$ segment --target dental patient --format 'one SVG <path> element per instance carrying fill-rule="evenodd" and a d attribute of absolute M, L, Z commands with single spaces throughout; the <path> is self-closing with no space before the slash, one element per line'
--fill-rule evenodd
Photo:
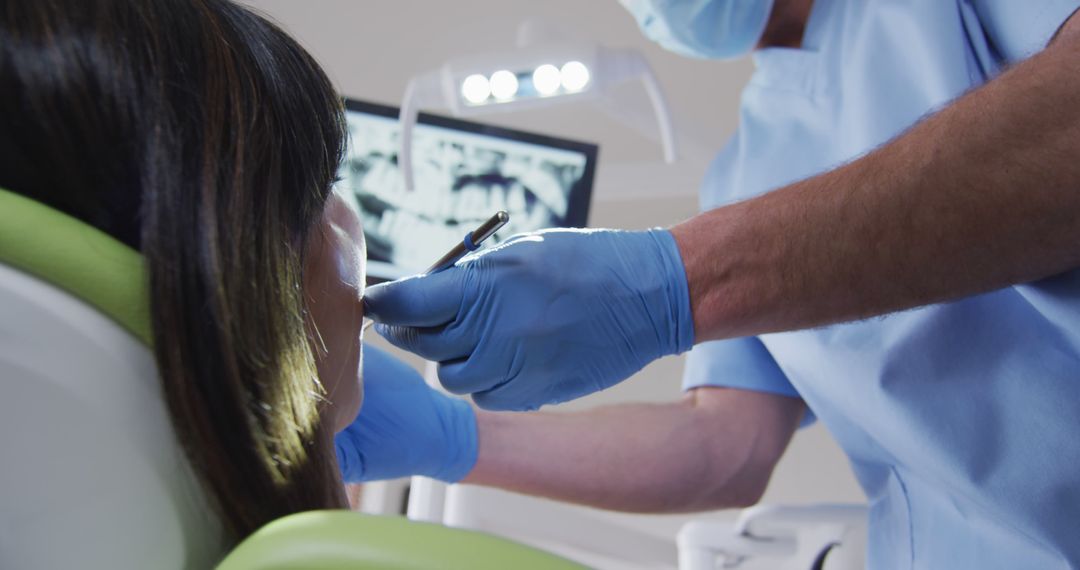
<path fill-rule="evenodd" d="M 0 9 L 0 186 L 45 204 L 96 227 L 142 253 L 145 263 L 154 353 L 174 429 L 222 522 L 229 543 L 237 542 L 267 522 L 295 512 L 347 506 L 332 447 L 333 434 L 353 421 L 361 404 L 360 347 L 365 256 L 359 220 L 348 204 L 330 191 L 345 143 L 343 108 L 336 91 L 314 60 L 279 28 L 245 8 L 222 0 L 180 0 L 167 2 L 84 0 L 13 0 Z"/>

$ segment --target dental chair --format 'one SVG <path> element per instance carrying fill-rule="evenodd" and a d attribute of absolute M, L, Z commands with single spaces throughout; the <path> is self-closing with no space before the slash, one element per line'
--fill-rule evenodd
<path fill-rule="evenodd" d="M 371 516 L 345 511 L 316 511 L 292 515 L 268 524 L 229 552 L 222 531 L 172 430 L 149 345 L 151 341 L 141 255 L 94 228 L 25 197 L 0 189 L 0 568 L 37 569 L 209 568 L 221 559 L 220 570 L 376 568 L 578 568 L 574 564 L 550 554 L 490 535 L 383 516 Z"/>
<path fill-rule="evenodd" d="M 719 567 L 735 569 L 768 568 L 776 570 L 856 570 L 864 567 L 867 526 L 867 506 L 854 504 L 825 504 L 804 506 L 760 505 L 744 509 L 734 524 L 703 520 L 687 522 L 676 537 L 679 551 L 679 570 L 712 570 Z"/>
<path fill-rule="evenodd" d="M 409 499 L 410 517 L 429 517 L 447 526 L 492 533 L 575 559 L 592 567 L 624 570 L 663 569 L 680 570 L 714 570 L 718 568 L 746 570 L 861 570 L 865 568 L 867 529 L 867 505 L 861 504 L 830 503 L 799 505 L 762 504 L 726 514 L 715 513 L 684 521 L 671 528 L 672 541 L 654 531 L 669 524 L 632 525 L 634 515 L 615 515 L 579 506 L 483 487 L 457 484 L 446 486 L 433 480 L 417 481 L 415 477 Z M 435 487 L 416 494 L 418 482 Z"/>

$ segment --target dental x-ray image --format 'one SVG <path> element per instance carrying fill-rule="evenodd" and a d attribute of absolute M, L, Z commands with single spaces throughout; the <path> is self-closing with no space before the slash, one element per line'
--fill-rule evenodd
<path fill-rule="evenodd" d="M 368 251 L 368 274 L 375 280 L 392 279 L 423 271 L 496 211 L 506 210 L 511 221 L 484 244 L 487 248 L 518 233 L 553 227 L 579 227 L 585 225 L 597 152 L 597 146 L 422 114 L 413 134 L 413 159 L 416 187 L 413 192 L 405 191 L 398 165 L 399 125 L 395 108 L 347 99 L 348 149 L 339 174 L 338 189 L 354 196 L 361 212 Z"/>

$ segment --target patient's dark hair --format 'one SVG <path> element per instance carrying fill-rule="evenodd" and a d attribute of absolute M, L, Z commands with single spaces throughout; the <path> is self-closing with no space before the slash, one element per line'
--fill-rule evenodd
<path fill-rule="evenodd" d="M 317 224 L 341 158 L 345 133 L 341 101 L 317 62 L 279 28 L 245 8 L 222 0 L 5 0 L 0 3 L 0 186 L 60 209 L 107 232 L 141 251 L 146 261 L 155 357 L 175 430 L 233 540 L 239 540 L 272 519 L 297 511 L 346 506 L 331 446 L 331 426 L 319 418 L 322 389 L 317 377 L 301 286 L 306 236 Z"/>

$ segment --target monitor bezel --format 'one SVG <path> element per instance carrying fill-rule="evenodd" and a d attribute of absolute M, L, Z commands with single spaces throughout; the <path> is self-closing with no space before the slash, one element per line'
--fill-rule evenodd
<path fill-rule="evenodd" d="M 417 124 L 439 127 L 513 141 L 532 144 L 581 153 L 586 157 L 585 169 L 578 183 L 582 187 L 567 205 L 567 218 L 565 227 L 578 228 L 586 227 L 591 206 L 592 194 L 599 148 L 597 144 L 506 128 L 428 113 L 420 112 L 417 119 Z M 394 119 L 399 118 L 399 109 L 393 106 L 349 97 L 342 97 L 346 110 L 376 115 Z"/>

